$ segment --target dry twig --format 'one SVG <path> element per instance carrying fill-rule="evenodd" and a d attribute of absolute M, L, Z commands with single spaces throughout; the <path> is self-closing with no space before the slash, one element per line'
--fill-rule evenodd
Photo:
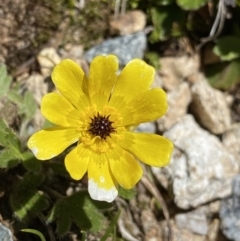
<path fill-rule="evenodd" d="M 172 239 L 172 231 L 170 223 L 170 217 L 167 206 L 161 194 L 154 184 L 151 181 L 146 175 L 144 175 L 141 180 L 141 181 L 144 185 L 149 191 L 157 200 L 160 204 L 162 208 L 164 217 L 165 217 L 166 222 L 168 229 L 168 241 L 171 241 Z"/>

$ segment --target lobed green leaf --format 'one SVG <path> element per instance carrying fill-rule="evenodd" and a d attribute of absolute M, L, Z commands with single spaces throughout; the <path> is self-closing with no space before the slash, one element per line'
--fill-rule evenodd
<path fill-rule="evenodd" d="M 36 159 L 32 152 L 25 152 L 21 155 L 23 155 L 22 165 L 23 163 L 23 165 L 26 169 L 27 170 L 31 172 L 40 172 L 42 167 L 42 162 Z"/>
<path fill-rule="evenodd" d="M 21 144 L 19 139 L 15 133 L 8 126 L 3 120 L 0 120 L 0 146 L 4 147 L 0 152 L 0 167 L 3 168 L 10 168 L 16 166 L 19 162 L 19 160 L 23 160 L 24 158 L 21 151 Z"/>
<path fill-rule="evenodd" d="M 240 82 L 240 67 L 239 69 L 240 64 L 240 60 L 239 58 L 234 60 L 229 63 L 223 63 L 212 65 L 207 66 L 206 70 L 205 68 L 206 75 L 210 84 L 215 88 L 221 89 L 224 90 L 228 90 L 235 84 Z"/>
<path fill-rule="evenodd" d="M 188 10 L 196 10 L 204 6 L 208 1 L 209 0 L 177 0 L 177 4 L 183 9 Z"/>
<path fill-rule="evenodd" d="M 239 37 L 231 36 L 226 36 L 219 38 L 216 45 L 213 50 L 213 52 L 221 58 L 221 60 L 226 61 L 230 61 L 239 57 L 240 57 L 240 41 Z"/>
<path fill-rule="evenodd" d="M 39 175 L 40 174 L 27 173 L 19 184 L 16 185 L 10 198 L 10 203 L 16 217 L 23 221 L 27 221 L 31 216 L 35 216 L 48 207 L 48 200 L 44 194 L 43 192 L 37 190 L 37 188 L 43 181 L 43 176 Z"/>
<path fill-rule="evenodd" d="M 71 222 L 75 222 L 81 230 L 89 230 L 95 232 L 101 230 L 104 226 L 104 222 L 105 218 L 101 211 L 111 207 L 111 204 L 104 202 L 98 202 L 91 199 L 87 191 L 81 191 L 76 193 L 69 197 L 58 200 L 50 212 L 47 221 L 52 223 L 55 219 L 57 223 L 57 232 L 60 236 L 65 233 L 69 230 Z"/>

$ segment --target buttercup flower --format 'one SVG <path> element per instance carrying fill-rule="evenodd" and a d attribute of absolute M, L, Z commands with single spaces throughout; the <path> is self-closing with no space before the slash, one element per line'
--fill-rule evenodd
<path fill-rule="evenodd" d="M 149 165 L 161 167 L 168 164 L 173 148 L 172 143 L 164 137 L 155 134 L 139 133 L 132 132 L 139 124 L 155 120 L 165 114 L 167 110 L 166 93 L 161 88 L 150 89 L 155 73 L 153 68 L 140 59 L 134 59 L 127 64 L 120 74 L 118 74 L 118 60 L 116 56 L 110 55 L 95 57 L 90 66 L 89 77 L 85 75 L 82 69 L 74 62 L 68 59 L 64 60 L 53 69 L 52 78 L 58 92 L 49 93 L 42 98 L 41 111 L 45 118 L 57 126 L 42 130 L 32 135 L 28 142 L 28 146 L 39 160 L 45 160 L 50 159 L 58 155 L 74 143 L 78 143 L 65 158 L 65 166 L 71 177 L 76 180 L 80 180 L 87 171 L 88 175 L 88 188 L 90 195 L 93 199 L 111 202 L 115 199 L 118 193 L 118 184 L 127 189 L 132 188 L 140 179 L 142 175 L 142 168 L 138 160 Z"/>

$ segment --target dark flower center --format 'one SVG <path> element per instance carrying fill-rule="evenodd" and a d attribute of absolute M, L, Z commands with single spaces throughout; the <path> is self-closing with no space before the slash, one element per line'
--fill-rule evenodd
<path fill-rule="evenodd" d="M 106 139 L 107 136 L 110 136 L 111 133 L 115 132 L 115 130 L 112 126 L 113 121 L 112 123 L 109 119 L 109 116 L 102 116 L 98 113 L 96 117 L 95 115 L 93 119 L 92 117 L 91 120 L 89 131 L 92 135 L 96 136 L 100 136 L 102 140 L 103 139 Z"/>

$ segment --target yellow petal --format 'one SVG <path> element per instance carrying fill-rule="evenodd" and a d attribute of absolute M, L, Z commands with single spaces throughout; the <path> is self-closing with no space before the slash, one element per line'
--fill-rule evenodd
<path fill-rule="evenodd" d="M 89 103 L 88 97 L 84 94 L 82 90 L 84 83 L 84 79 L 85 79 L 83 70 L 73 61 L 69 59 L 64 59 L 60 64 L 56 65 L 53 71 L 52 75 L 52 79 L 58 90 L 61 94 L 79 110 L 81 110 L 85 108 Z"/>
<path fill-rule="evenodd" d="M 58 155 L 62 152 L 69 146 L 79 140 L 79 134 L 75 129 L 71 129 L 59 127 L 54 127 L 48 129 L 42 130 L 32 135 L 28 141 L 28 146 L 32 151 L 38 160 L 45 160 L 50 159 Z"/>
<path fill-rule="evenodd" d="M 108 101 L 113 87 L 117 79 L 118 61 L 117 57 L 113 55 L 109 55 L 105 56 L 104 55 L 100 55 L 100 56 L 95 57 L 91 63 L 90 67 L 89 78 L 88 86 L 89 90 L 89 95 L 93 105 L 94 103 L 99 111 L 100 110 L 106 105 Z"/>
<path fill-rule="evenodd" d="M 166 112 L 168 107 L 166 93 L 161 89 L 152 89 L 147 91 L 140 94 L 136 97 L 123 109 L 120 112 L 123 119 L 122 124 L 125 126 L 131 125 L 135 125 L 146 122 L 152 121 L 157 119 L 164 115 Z"/>
<path fill-rule="evenodd" d="M 133 188 L 140 179 L 142 176 L 142 172 L 143 174 L 142 168 L 138 161 L 133 157 L 134 156 L 120 147 L 118 146 L 110 153 L 109 154 L 109 161 L 110 167 L 114 177 L 115 177 L 117 182 L 123 187 L 126 189 L 130 189 Z"/>
<path fill-rule="evenodd" d="M 169 163 L 173 149 L 173 145 L 171 141 L 170 141 L 166 138 L 165 137 L 153 134 L 140 133 L 136 133 L 126 132 L 123 141 L 119 143 L 120 146 L 126 150 L 130 152 L 135 156 L 141 161 L 149 165 L 154 166 L 161 167 L 165 166 Z"/>
<path fill-rule="evenodd" d="M 111 97 L 110 101 L 110 105 L 118 109 L 119 109 L 119 97 L 121 97 L 122 101 L 122 103 L 128 104 L 132 99 L 141 93 L 149 89 L 153 81 L 155 72 L 154 68 L 150 66 L 143 61 L 139 59 L 134 59 L 128 63 L 125 67 L 120 74 L 118 78 Z"/>
<path fill-rule="evenodd" d="M 116 197 L 118 193 L 117 188 L 117 184 L 112 175 L 111 170 L 110 172 L 108 161 L 105 154 L 98 154 L 94 153 L 92 156 L 92 159 L 89 164 L 88 171 L 88 179 L 89 177 L 88 186 L 88 190 L 90 195 L 92 199 L 102 201 L 112 202 Z"/>
<path fill-rule="evenodd" d="M 42 100 L 41 107 L 41 111 L 45 118 L 57 125 L 68 127 L 68 126 L 75 127 L 79 124 L 79 118 L 80 114 L 78 110 L 76 110 L 73 106 L 65 97 L 58 93 L 52 93 L 45 95 Z"/>
<path fill-rule="evenodd" d="M 65 158 L 65 165 L 67 170 L 72 178 L 76 180 L 80 180 L 87 171 L 92 152 L 88 149 L 82 146 L 84 145 L 80 144 L 69 153 Z"/>

